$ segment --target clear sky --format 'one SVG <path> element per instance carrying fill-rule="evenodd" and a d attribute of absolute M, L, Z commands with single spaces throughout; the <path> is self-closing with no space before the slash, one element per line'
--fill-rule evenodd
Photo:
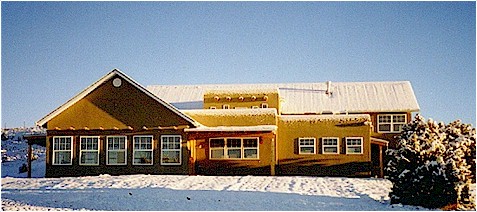
<path fill-rule="evenodd" d="M 38 120 L 65 102 L 114 68 L 118 68 L 143 85 L 168 84 L 252 83 L 348 81 L 411 81 L 423 115 L 439 121 L 449 122 L 458 119 L 475 126 L 476 108 L 476 6 L 473 2 L 171 2 L 1 2 L 1 9 L 1 85 L 2 127 L 32 126 Z"/>

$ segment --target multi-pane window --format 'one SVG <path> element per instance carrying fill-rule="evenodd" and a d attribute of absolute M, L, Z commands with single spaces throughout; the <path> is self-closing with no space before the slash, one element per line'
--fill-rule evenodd
<path fill-rule="evenodd" d="M 362 154 L 363 152 L 363 138 L 361 137 L 347 137 L 346 140 L 346 154 Z"/>
<path fill-rule="evenodd" d="M 80 160 L 79 164 L 82 165 L 99 165 L 99 137 L 97 136 L 84 136 L 80 137 Z"/>
<path fill-rule="evenodd" d="M 230 109 L 230 105 L 226 104 L 224 104 L 223 106 L 222 104 L 222 109 Z"/>
<path fill-rule="evenodd" d="M 325 154 L 339 154 L 339 139 L 335 137 L 324 137 L 326 138 L 322 138 L 322 153 Z"/>
<path fill-rule="evenodd" d="M 126 155 L 127 153 L 126 148 L 127 150 L 127 143 L 126 136 L 108 136 L 107 139 L 107 165 L 126 165 L 127 163 Z"/>
<path fill-rule="evenodd" d="M 258 138 L 213 138 L 209 140 L 210 154 L 210 159 L 259 159 L 259 153 Z"/>
<path fill-rule="evenodd" d="M 389 114 L 384 115 L 380 114 L 379 116 L 378 114 L 378 122 L 377 124 L 378 128 L 378 132 L 393 133 L 397 133 L 402 131 L 402 126 L 406 124 L 406 114 L 397 114 L 393 115 Z"/>
<path fill-rule="evenodd" d="M 262 103 L 261 106 L 261 108 L 268 108 L 268 104 L 266 103 Z"/>
<path fill-rule="evenodd" d="M 298 139 L 299 147 L 299 154 L 315 154 L 316 152 L 315 138 L 300 138 Z"/>
<path fill-rule="evenodd" d="M 161 144 L 162 148 L 161 157 L 161 165 L 180 165 L 181 163 L 181 136 L 179 135 L 165 135 L 161 136 Z"/>
<path fill-rule="evenodd" d="M 133 147 L 134 145 L 133 154 L 133 165 L 152 165 L 153 163 L 153 136 L 151 135 L 147 135 L 143 136 L 134 136 L 133 138 L 134 142 Z"/>
<path fill-rule="evenodd" d="M 55 136 L 57 137 L 53 137 L 53 165 L 71 165 L 72 163 L 72 141 L 73 137 L 71 136 Z"/>

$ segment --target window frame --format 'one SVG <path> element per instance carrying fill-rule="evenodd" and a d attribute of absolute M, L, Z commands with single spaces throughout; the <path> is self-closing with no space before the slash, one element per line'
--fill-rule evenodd
<path fill-rule="evenodd" d="M 347 137 L 345 138 L 346 150 L 346 154 L 355 155 L 365 154 L 363 153 L 364 147 L 364 141 L 363 137 Z M 355 147 L 359 145 L 348 145 L 348 140 L 352 140 L 350 139 L 359 139 L 361 142 L 360 146 L 359 144 L 360 149 L 360 153 L 348 152 L 348 147 L 350 146 Z"/>
<path fill-rule="evenodd" d="M 259 106 L 251 106 L 251 109 L 259 109 L 261 107 Z"/>
<path fill-rule="evenodd" d="M 173 134 L 175 135 L 161 135 L 160 137 L 161 141 L 160 146 L 161 144 L 161 150 L 160 165 L 181 165 L 182 163 L 182 137 L 181 135 L 177 135 Z M 165 138 L 166 137 L 179 138 L 179 149 L 166 149 L 165 151 L 163 144 L 163 138 Z M 164 163 L 162 159 L 163 159 L 164 154 L 163 153 L 164 151 L 173 152 L 179 152 L 179 162 L 177 163 Z"/>
<path fill-rule="evenodd" d="M 133 138 L 133 151 L 132 164 L 135 165 L 145 165 L 147 166 L 154 165 L 154 136 L 152 135 L 134 135 Z M 136 150 L 135 146 L 137 137 L 150 137 L 151 139 L 151 149 L 149 150 L 139 149 L 141 150 Z M 135 152 L 137 152 L 138 151 L 150 151 L 151 153 L 151 162 L 150 164 L 144 163 L 136 163 L 135 160 Z"/>
<path fill-rule="evenodd" d="M 100 140 L 100 136 L 80 136 L 79 149 L 79 165 L 84 166 L 98 166 L 100 158 L 99 159 L 100 146 L 101 142 Z M 82 159 L 84 151 L 85 152 L 96 152 L 97 156 L 97 163 L 93 164 L 87 163 L 82 163 Z M 82 148 L 83 139 L 88 139 L 86 138 L 97 139 L 97 148 L 96 150 L 92 150 L 88 149 L 84 150 Z"/>
<path fill-rule="evenodd" d="M 72 165 L 73 157 L 73 136 L 53 136 L 52 153 L 52 165 Z M 55 150 L 55 140 L 56 138 L 60 139 L 61 138 L 70 139 L 70 150 Z M 61 163 L 55 163 L 55 157 L 57 152 L 66 152 L 69 151 L 70 153 L 70 162 L 68 163 L 63 164 Z"/>
<path fill-rule="evenodd" d="M 209 109 L 217 109 L 216 106 L 210 106 Z"/>
<path fill-rule="evenodd" d="M 340 154 L 340 139 L 337 137 L 324 137 L 320 140 L 322 140 L 322 144 L 321 142 L 322 148 L 322 154 L 328 154 L 335 155 Z M 336 139 L 336 145 L 333 145 L 325 144 L 325 139 Z M 325 147 L 336 147 L 337 151 L 338 152 L 325 152 Z"/>
<path fill-rule="evenodd" d="M 394 130 L 394 125 L 397 124 L 402 124 L 402 126 L 406 124 L 407 124 L 407 114 L 378 114 L 376 119 L 377 125 L 377 132 L 380 133 L 398 133 L 402 132 L 402 129 L 398 131 Z M 380 126 L 382 125 L 386 125 L 389 124 L 390 126 L 390 130 L 388 131 L 384 131 L 380 130 Z M 384 122 L 384 123 L 380 121 L 380 117 L 384 117 L 385 116 L 390 116 L 390 122 Z M 404 116 L 404 122 L 395 122 L 395 116 Z"/>
<path fill-rule="evenodd" d="M 269 108 L 269 104 L 267 103 L 261 103 L 260 108 Z"/>
<path fill-rule="evenodd" d="M 215 138 L 209 138 L 209 160 L 260 160 L 260 153 L 259 155 L 260 149 L 260 138 L 258 137 L 217 137 Z M 227 147 L 227 140 L 230 139 L 240 139 L 240 144 L 241 144 L 240 148 L 241 156 L 240 158 L 229 158 L 228 155 L 228 150 L 231 149 L 238 149 L 238 147 Z M 255 139 L 257 144 L 256 148 L 252 147 L 244 147 L 244 140 L 247 139 Z M 249 150 L 252 149 L 256 149 L 257 153 L 257 157 L 255 158 L 246 158 L 245 155 L 245 150 Z M 217 147 L 211 147 L 211 140 L 215 140 L 214 139 L 220 140 L 224 139 L 224 144 L 223 148 Z M 223 149 L 223 154 L 224 158 L 212 158 L 212 150 Z"/>
<path fill-rule="evenodd" d="M 316 153 L 316 138 L 314 137 L 302 137 L 298 138 L 298 151 L 299 155 L 315 155 Z M 313 153 L 306 153 L 302 152 L 301 148 L 303 147 L 313 147 Z M 300 141 L 305 140 L 311 140 L 309 139 L 313 140 L 313 145 L 302 145 Z"/>
<path fill-rule="evenodd" d="M 106 139 L 106 165 L 127 165 L 127 151 L 128 147 L 127 145 L 128 143 L 127 136 L 123 136 L 117 135 L 119 136 L 107 136 Z M 125 147 L 124 150 L 110 150 L 109 147 L 109 138 L 124 138 L 125 143 Z M 110 163 L 109 160 L 109 153 L 112 152 L 122 152 L 120 151 L 124 151 L 125 162 L 123 163 Z"/>
<path fill-rule="evenodd" d="M 230 109 L 230 105 L 228 104 L 224 104 L 223 106 L 222 104 L 222 109 Z"/>

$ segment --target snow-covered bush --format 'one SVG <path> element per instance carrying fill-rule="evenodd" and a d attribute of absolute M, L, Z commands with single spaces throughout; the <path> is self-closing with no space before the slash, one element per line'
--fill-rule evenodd
<path fill-rule="evenodd" d="M 422 116 L 417 115 L 413 121 L 403 127 L 403 131 L 398 137 L 399 142 L 396 149 L 391 149 L 386 152 L 390 159 L 386 169 L 388 175 L 388 179 L 393 183 L 393 187 L 390 196 L 392 204 L 399 203 L 410 205 L 417 205 L 429 208 L 440 208 L 452 205 L 457 209 L 471 209 L 475 208 L 475 203 L 470 194 L 470 186 L 475 177 L 475 129 L 467 124 L 463 124 L 459 121 L 455 121 L 447 125 L 435 122 L 430 118 L 427 122 Z"/>

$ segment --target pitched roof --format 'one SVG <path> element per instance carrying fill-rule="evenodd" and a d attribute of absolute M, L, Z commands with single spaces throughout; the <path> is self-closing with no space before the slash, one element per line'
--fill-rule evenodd
<path fill-rule="evenodd" d="M 278 89 L 281 100 L 281 114 L 330 113 L 343 113 L 347 112 L 351 113 L 374 112 L 414 112 L 419 111 L 419 107 L 411 85 L 409 81 L 393 81 L 391 82 L 333 82 L 330 86 L 330 94 L 327 94 L 327 83 L 289 83 L 267 84 L 228 84 L 206 85 L 155 85 L 146 87 L 155 95 L 181 109 L 203 109 L 203 97 L 205 93 L 211 90 L 253 90 L 260 91 L 260 89 L 267 91 Z"/>
<path fill-rule="evenodd" d="M 119 76 L 138 89 L 142 92 L 158 102 L 184 119 L 195 126 L 198 126 L 199 124 L 189 117 L 178 110 L 177 108 L 155 95 L 128 76 L 120 71 L 119 69 L 113 69 L 113 70 L 89 86 L 82 91 L 78 94 L 59 107 L 48 114 L 36 122 L 36 125 L 41 126 L 45 125 L 49 121 L 77 102 L 85 97 L 101 85 L 115 76 Z"/>

